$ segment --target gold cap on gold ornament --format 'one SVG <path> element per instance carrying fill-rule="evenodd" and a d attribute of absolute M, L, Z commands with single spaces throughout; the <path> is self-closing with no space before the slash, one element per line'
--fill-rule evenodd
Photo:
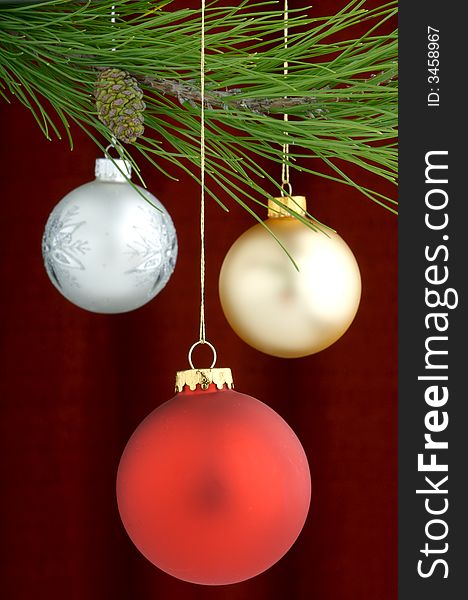
<path fill-rule="evenodd" d="M 198 385 L 204 390 L 208 389 L 210 384 L 215 384 L 218 389 L 222 389 L 225 385 L 230 389 L 234 387 L 231 368 L 201 368 L 199 369 L 191 369 L 177 372 L 175 387 L 176 392 L 182 392 L 185 386 L 187 386 L 193 391 Z"/>
<path fill-rule="evenodd" d="M 300 215 L 301 216 L 306 216 L 307 204 L 305 196 L 284 196 L 282 197 L 269 198 L 268 203 L 268 218 L 292 217 L 291 210 Z"/>

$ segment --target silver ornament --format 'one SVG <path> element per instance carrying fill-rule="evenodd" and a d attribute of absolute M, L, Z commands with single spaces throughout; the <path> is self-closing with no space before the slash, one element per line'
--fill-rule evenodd
<path fill-rule="evenodd" d="M 170 216 L 162 204 L 149 192 L 137 186 L 143 198 L 126 179 L 124 173 L 130 176 L 130 164 L 126 161 L 103 158 L 96 161 L 96 179 L 77 188 L 66 195 L 51 212 L 44 231 L 42 249 L 46 270 L 53 284 L 70 302 L 87 310 L 98 313 L 123 313 L 139 308 L 157 295 L 167 283 L 174 269 L 177 256 L 177 239 L 175 229 Z"/>

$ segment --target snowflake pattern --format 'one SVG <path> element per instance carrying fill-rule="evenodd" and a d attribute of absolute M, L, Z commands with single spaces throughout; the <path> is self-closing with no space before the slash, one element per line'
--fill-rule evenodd
<path fill-rule="evenodd" d="M 177 240 L 171 223 L 167 221 L 164 214 L 151 207 L 139 206 L 140 210 L 144 211 L 149 218 L 150 226 L 144 228 L 137 226 L 133 227 L 136 237 L 132 244 L 128 244 L 128 254 L 133 258 L 140 257 L 140 263 L 126 272 L 140 275 L 138 285 L 143 285 L 154 282 L 148 293 L 152 296 L 156 287 L 163 287 L 171 275 L 174 268 L 177 254 Z M 160 271 L 157 276 L 155 280 L 155 271 Z"/>
<path fill-rule="evenodd" d="M 59 271 L 61 277 L 66 277 L 73 286 L 79 286 L 76 279 L 68 270 L 84 270 L 85 268 L 80 258 L 92 249 L 89 246 L 88 241 L 79 239 L 74 239 L 75 234 L 79 228 L 83 226 L 87 221 L 77 221 L 79 210 L 79 206 L 72 206 L 62 214 L 52 214 L 46 226 L 43 239 L 43 254 L 47 270 L 53 277 L 55 281 L 59 284 L 59 277 L 56 276 Z"/>

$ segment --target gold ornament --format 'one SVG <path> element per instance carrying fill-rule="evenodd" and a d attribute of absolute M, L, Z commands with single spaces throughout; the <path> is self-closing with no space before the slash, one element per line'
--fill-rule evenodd
<path fill-rule="evenodd" d="M 296 261 L 299 272 L 279 244 L 261 224 L 257 224 L 240 236 L 227 253 L 221 269 L 219 284 L 220 299 L 225 316 L 236 333 L 249 345 L 270 355 L 286 358 L 301 357 L 318 352 L 331 345 L 345 333 L 355 316 L 360 301 L 361 283 L 359 268 L 352 252 L 339 235 L 331 231 L 314 231 L 278 207 L 276 201 L 285 204 L 297 213 L 305 215 L 305 198 L 300 196 L 278 198 L 269 202 L 269 217 L 266 223 Z"/>

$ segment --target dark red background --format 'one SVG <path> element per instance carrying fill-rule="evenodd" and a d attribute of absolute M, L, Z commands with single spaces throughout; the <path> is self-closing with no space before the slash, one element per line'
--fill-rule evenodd
<path fill-rule="evenodd" d="M 114 480 L 120 455 L 133 429 L 153 408 L 172 396 L 175 371 L 187 367 L 187 349 L 198 336 L 198 187 L 184 175 L 179 183 L 165 179 L 147 165 L 142 165 L 147 186 L 169 208 L 179 235 L 179 259 L 171 282 L 153 302 L 134 313 L 112 316 L 95 315 L 78 309 L 62 298 L 48 280 L 41 262 L 41 235 L 49 212 L 65 193 L 91 179 L 96 151 L 86 136 L 75 130 L 76 150 L 69 152 L 66 142 L 46 142 L 26 108 L 1 104 L 2 157 L 0 187 L 2 198 L 0 273 L 1 281 L 1 423 L 0 436 L 2 549 L 0 592 L 5 599 L 98 600 L 173 598 L 194 599 L 395 600 L 397 593 L 396 519 L 397 515 L 396 278 L 396 218 L 347 187 L 304 175 L 294 175 L 294 192 L 307 195 L 313 214 L 338 230 L 353 250 L 361 268 L 364 289 L 360 310 L 350 330 L 337 344 L 315 356 L 297 360 L 282 360 L 257 353 L 235 336 L 222 315 L 217 295 L 217 278 L 221 262 L 232 242 L 253 222 L 246 213 L 231 202 L 229 215 L 210 202 L 207 208 L 207 334 L 219 350 L 219 365 L 232 367 L 237 389 L 265 401 L 281 414 L 296 431 L 309 458 L 313 484 L 312 506 L 306 526 L 292 550 L 272 569 L 248 582 L 226 587 L 210 588 L 187 584 L 165 575 L 145 560 L 132 545 L 120 523 L 115 501 Z M 343 6 L 344 2 L 320 2 L 321 14 Z M 362 184 L 375 184 L 366 176 L 360 175 Z"/>

